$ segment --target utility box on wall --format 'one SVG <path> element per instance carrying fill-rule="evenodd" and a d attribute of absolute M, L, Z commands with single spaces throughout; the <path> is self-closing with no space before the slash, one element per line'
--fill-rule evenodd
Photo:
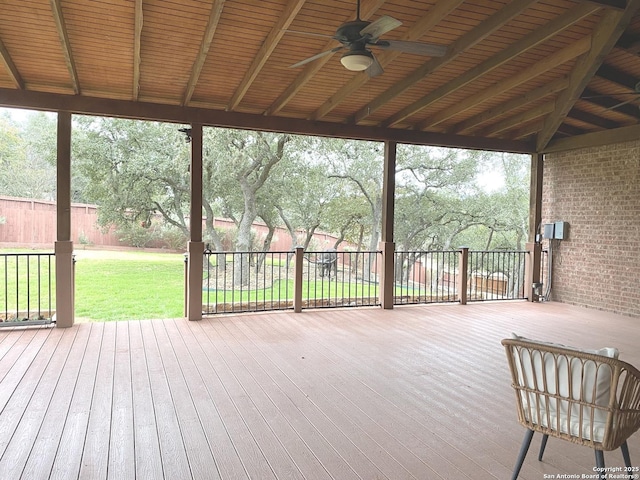
<path fill-rule="evenodd" d="M 554 237 L 554 224 L 550 223 L 551 224 L 544 224 L 543 227 L 543 234 L 542 238 L 545 239 L 553 239 Z"/>
<path fill-rule="evenodd" d="M 568 238 L 568 229 L 569 225 L 568 222 L 560 221 L 554 223 L 554 235 L 552 238 L 560 240 L 567 240 Z"/>

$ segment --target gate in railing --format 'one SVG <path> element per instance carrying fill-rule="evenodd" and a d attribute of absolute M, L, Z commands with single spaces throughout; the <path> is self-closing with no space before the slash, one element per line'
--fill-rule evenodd
<path fill-rule="evenodd" d="M 7 326 L 41 325 L 51 323 L 55 312 L 55 253 L 9 253 L 0 255 L 0 278 L 3 282 L 0 292 L 0 327 Z"/>
<path fill-rule="evenodd" d="M 525 263 L 527 255 L 527 251 L 469 251 L 468 266 L 468 301 L 502 300 L 525 299 Z"/>
<path fill-rule="evenodd" d="M 308 251 L 303 254 L 301 262 L 296 262 L 294 252 L 215 252 L 207 249 L 204 253 L 203 314 L 293 309 L 296 290 L 301 299 L 301 308 L 322 308 L 373 305 L 379 305 L 378 281 L 381 252 Z"/>
<path fill-rule="evenodd" d="M 394 272 L 395 286 L 394 297 L 394 304 L 398 305 L 403 304 L 433 303 L 454 302 L 458 300 L 457 292 L 458 270 L 460 251 L 395 251 Z"/>
<path fill-rule="evenodd" d="M 466 277 L 466 301 L 525 299 L 525 263 L 528 253 L 524 251 L 466 251 L 429 251 L 395 252 L 395 287 L 394 304 L 442 303 L 460 301 L 460 282 Z M 460 265 L 466 265 L 465 277 L 460 276 Z"/>

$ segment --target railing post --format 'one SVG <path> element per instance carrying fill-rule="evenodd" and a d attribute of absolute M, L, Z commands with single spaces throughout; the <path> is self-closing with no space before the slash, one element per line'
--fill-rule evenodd
<path fill-rule="evenodd" d="M 188 263 L 187 268 L 188 272 L 187 281 L 187 287 L 188 293 L 186 299 L 186 316 L 188 320 L 201 320 L 202 316 L 203 304 L 202 299 L 204 242 L 190 241 L 188 244 Z"/>
<path fill-rule="evenodd" d="M 56 304 L 55 308 L 56 312 L 56 327 L 71 327 L 74 323 L 74 291 L 75 287 L 73 257 L 73 241 L 56 241 L 54 245 L 55 255 L 56 296 Z"/>
<path fill-rule="evenodd" d="M 458 292 L 459 302 L 462 306 L 467 304 L 468 288 L 467 289 L 468 281 L 468 269 L 469 247 L 461 247 L 460 250 L 459 268 L 458 283 Z"/>
<path fill-rule="evenodd" d="M 382 265 L 380 277 L 380 283 L 379 298 L 382 309 L 393 309 L 394 303 L 394 271 L 395 249 L 395 242 L 380 242 L 379 247 L 382 252 Z"/>
<path fill-rule="evenodd" d="M 300 313 L 302 310 L 302 295 L 303 273 L 304 249 L 301 247 L 295 247 L 295 262 L 294 266 L 295 270 L 294 277 L 294 296 L 293 305 L 295 313 Z"/>
<path fill-rule="evenodd" d="M 540 292 L 539 288 L 541 285 L 541 267 L 542 247 L 540 243 L 527 243 L 526 248 L 528 253 L 525 259 L 525 294 L 529 302 L 538 302 L 540 298 Z"/>

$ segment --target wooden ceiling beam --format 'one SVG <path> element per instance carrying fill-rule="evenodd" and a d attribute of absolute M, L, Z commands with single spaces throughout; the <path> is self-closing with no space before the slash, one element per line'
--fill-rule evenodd
<path fill-rule="evenodd" d="M 587 3 L 589 3 L 603 7 L 623 11 L 627 6 L 627 0 L 581 0 Z"/>
<path fill-rule="evenodd" d="M 297 118 L 269 117 L 259 114 L 251 114 L 185 106 L 161 104 L 72 95 L 68 95 L 12 89 L 0 89 L 0 106 L 52 111 L 66 111 L 77 114 L 104 116 L 185 124 L 197 123 L 207 126 L 245 129 L 337 138 L 377 141 L 393 141 L 398 143 L 520 153 L 533 153 L 534 144 L 528 142 L 516 141 L 426 132 L 421 132 L 399 129 L 352 125 L 331 122 L 311 121 Z"/>
<path fill-rule="evenodd" d="M 556 18 L 547 24 L 538 28 L 528 35 L 470 70 L 438 88 L 404 108 L 384 122 L 384 126 L 393 126 L 461 88 L 522 54 L 528 50 L 548 40 L 565 29 L 600 9 L 592 5 L 581 5 Z M 356 120 L 362 118 L 357 113 Z"/>
<path fill-rule="evenodd" d="M 333 56 L 333 53 L 307 64 L 305 68 L 277 99 L 273 103 L 266 111 L 264 115 L 272 115 L 277 113 L 283 109 L 297 94 Z M 369 20 L 378 9 L 384 4 L 385 0 L 376 0 L 365 3 L 361 8 L 360 16 L 362 20 Z M 331 38 L 320 51 L 327 51 L 336 46 L 336 41 Z M 345 22 L 353 18 L 349 17 Z"/>
<path fill-rule="evenodd" d="M 555 107 L 555 101 L 550 101 L 524 111 L 518 114 L 506 118 L 484 129 L 477 134 L 480 136 L 495 136 L 505 131 L 518 128 L 522 125 L 530 123 L 532 121 L 550 113 Z"/>
<path fill-rule="evenodd" d="M 133 83 L 132 100 L 138 100 L 140 84 L 141 51 L 141 38 L 143 23 L 143 15 L 142 0 L 135 0 L 134 13 L 134 45 L 133 68 Z"/>
<path fill-rule="evenodd" d="M 615 109 L 615 112 L 620 113 L 640 121 L 640 109 L 636 106 L 629 104 L 620 105 L 622 102 L 618 99 L 609 96 L 603 95 L 587 88 L 583 92 L 581 100 L 597 105 L 606 109 Z M 455 133 L 461 133 L 460 131 Z"/>
<path fill-rule="evenodd" d="M 624 33 L 620 38 L 616 46 L 625 50 L 629 53 L 636 55 L 640 55 L 640 35 L 634 34 L 630 34 Z"/>
<path fill-rule="evenodd" d="M 72 84 L 73 90 L 75 94 L 80 94 L 81 90 L 76 67 L 68 35 L 60 2 L 62 0 L 50 0 L 51 9 L 60 41 L 63 55 L 65 60 Z"/>
<path fill-rule="evenodd" d="M 26 88 L 23 80 L 19 72 L 3 42 L 0 39 L 0 58 L 13 82 L 17 88 L 22 89 Z"/>
<path fill-rule="evenodd" d="M 417 21 L 401 39 L 405 41 L 415 41 L 421 37 L 459 6 L 464 0 L 439 0 L 426 14 Z M 330 98 L 318 109 L 311 115 L 310 119 L 315 120 L 323 118 L 343 101 L 360 88 L 370 80 L 366 72 L 360 72 L 354 76 L 352 80 L 343 87 Z M 378 56 L 378 60 L 383 68 L 391 63 L 401 52 L 397 52 L 388 51 Z M 449 52 L 444 58 L 450 58 Z M 456 55 L 462 53 L 459 50 Z"/>
<path fill-rule="evenodd" d="M 595 29 L 592 36 L 593 40 L 590 50 L 576 65 L 570 75 L 570 86 L 560 94 L 555 111 L 547 117 L 544 128 L 538 135 L 537 148 L 539 152 L 544 150 L 586 86 L 600 67 L 604 58 L 614 46 L 640 6 L 640 0 L 629 0 L 627 8 L 623 11 L 613 10 L 606 11 L 601 20 Z"/>
<path fill-rule="evenodd" d="M 541 153 L 549 153 L 592 147 L 609 145 L 631 141 L 636 141 L 640 136 L 640 125 L 634 125 L 611 130 L 594 132 L 551 141 Z"/>
<path fill-rule="evenodd" d="M 537 0 L 523 0 L 518 2 L 512 2 L 489 18 L 481 22 L 479 26 L 466 33 L 449 46 L 447 54 L 443 57 L 431 59 L 402 80 L 391 87 L 356 113 L 356 117 L 351 122 L 360 121 L 403 92 L 430 74 L 452 61 L 466 50 L 474 46 L 520 13 Z M 384 121 L 381 126 L 389 126 Z"/>
<path fill-rule="evenodd" d="M 568 62 L 589 51 L 591 44 L 591 37 L 587 36 L 554 53 L 523 70 L 516 75 L 508 77 L 488 88 L 469 96 L 465 99 L 456 103 L 455 105 L 444 109 L 428 118 L 414 127 L 421 130 L 437 125 L 450 118 L 473 107 L 477 106 L 506 91 L 508 91 L 558 66 Z"/>
<path fill-rule="evenodd" d="M 568 117 L 593 126 L 604 129 L 613 129 L 618 128 L 621 126 L 619 123 L 606 119 L 605 118 L 588 112 L 582 111 L 574 107 L 569 112 L 567 116 Z"/>
<path fill-rule="evenodd" d="M 608 81 L 629 89 L 634 93 L 636 85 L 640 82 L 640 78 L 629 74 L 621 70 L 609 65 L 603 65 L 596 71 L 595 75 Z"/>
<path fill-rule="evenodd" d="M 304 4 L 306 0 L 290 0 L 287 5 L 284 12 L 279 16 L 279 20 L 274 26 L 262 44 L 253 61 L 230 101 L 228 106 L 228 110 L 235 110 L 250 87 L 269 58 L 287 29 L 298 13 Z"/>
<path fill-rule="evenodd" d="M 211 8 L 207 25 L 200 46 L 198 55 L 197 55 L 191 70 L 190 77 L 185 89 L 182 100 L 182 105 L 188 105 L 192 97 L 212 42 L 224 7 L 225 0 L 214 0 Z"/>
<path fill-rule="evenodd" d="M 516 110 L 528 104 L 557 93 L 568 86 L 568 77 L 562 77 L 546 84 L 522 95 L 519 95 L 513 99 L 496 106 L 487 111 L 470 118 L 456 125 L 450 129 L 450 133 L 462 134 L 481 124 L 489 122 L 493 119 L 504 115 L 511 111 Z"/>

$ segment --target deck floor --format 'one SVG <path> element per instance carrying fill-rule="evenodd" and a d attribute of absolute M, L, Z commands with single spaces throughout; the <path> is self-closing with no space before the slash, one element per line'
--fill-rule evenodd
<path fill-rule="evenodd" d="M 377 308 L 311 310 L 296 314 L 286 312 L 228 315 L 191 323 L 183 319 L 78 324 L 70 329 L 48 328 L 1 329 L 0 333 L 0 479 L 218 479 L 430 479 L 509 479 L 524 431 L 517 422 L 505 355 L 499 340 L 513 333 L 584 347 L 618 346 L 622 359 L 640 366 L 640 320 L 554 303 L 501 302 L 460 305 L 403 306 L 387 312 Z M 595 462 L 591 449 L 551 439 L 543 462 L 536 461 L 539 438 L 534 438 L 532 449 L 519 478 L 537 480 L 561 474 L 592 475 Z M 632 461 L 640 466 L 640 432 L 629 441 Z M 607 466 L 622 466 L 620 452 L 606 453 Z"/>

